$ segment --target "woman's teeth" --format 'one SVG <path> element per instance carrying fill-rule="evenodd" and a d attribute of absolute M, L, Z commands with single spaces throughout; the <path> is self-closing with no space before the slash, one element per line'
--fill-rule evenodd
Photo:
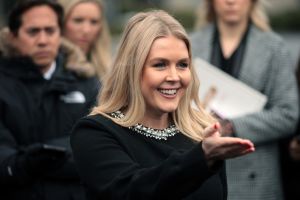
<path fill-rule="evenodd" d="M 176 94 L 177 90 L 175 89 L 170 89 L 166 90 L 164 89 L 160 89 L 159 91 L 164 94 L 171 95 L 172 95 Z"/>

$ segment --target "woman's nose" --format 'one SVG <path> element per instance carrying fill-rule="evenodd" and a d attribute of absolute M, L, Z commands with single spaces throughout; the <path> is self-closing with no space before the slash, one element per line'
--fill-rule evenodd
<path fill-rule="evenodd" d="M 171 66 L 169 70 L 168 69 L 167 81 L 178 81 L 180 78 L 178 71 L 176 67 L 177 66 Z"/>

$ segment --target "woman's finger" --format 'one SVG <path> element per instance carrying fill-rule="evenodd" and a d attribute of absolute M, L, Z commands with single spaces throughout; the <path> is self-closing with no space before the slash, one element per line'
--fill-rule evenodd
<path fill-rule="evenodd" d="M 219 122 L 216 122 L 216 123 L 211 126 L 210 126 L 206 128 L 205 129 L 203 133 L 204 133 L 204 137 L 209 137 L 213 135 L 217 132 L 219 131 L 220 127 L 220 126 Z"/>

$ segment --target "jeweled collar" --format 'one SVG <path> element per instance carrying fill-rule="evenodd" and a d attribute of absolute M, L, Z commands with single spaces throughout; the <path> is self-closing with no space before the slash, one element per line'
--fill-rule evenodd
<path fill-rule="evenodd" d="M 179 131 L 175 125 L 176 124 L 170 124 L 169 127 L 168 127 L 164 129 L 155 129 L 148 127 L 145 126 L 141 124 L 136 124 L 136 125 L 128 127 L 131 131 L 132 130 L 137 133 L 144 135 L 144 136 L 160 140 L 166 140 L 170 137 L 172 137 L 176 135 Z M 124 118 L 125 116 L 121 111 L 117 111 L 109 114 L 113 117 L 113 118 L 120 119 Z"/>

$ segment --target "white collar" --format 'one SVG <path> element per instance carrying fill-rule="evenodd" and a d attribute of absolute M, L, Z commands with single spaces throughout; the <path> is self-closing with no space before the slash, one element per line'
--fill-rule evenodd
<path fill-rule="evenodd" d="M 50 80 L 56 68 L 56 62 L 54 61 L 51 65 L 49 69 L 43 74 L 44 79 L 49 80 Z"/>

